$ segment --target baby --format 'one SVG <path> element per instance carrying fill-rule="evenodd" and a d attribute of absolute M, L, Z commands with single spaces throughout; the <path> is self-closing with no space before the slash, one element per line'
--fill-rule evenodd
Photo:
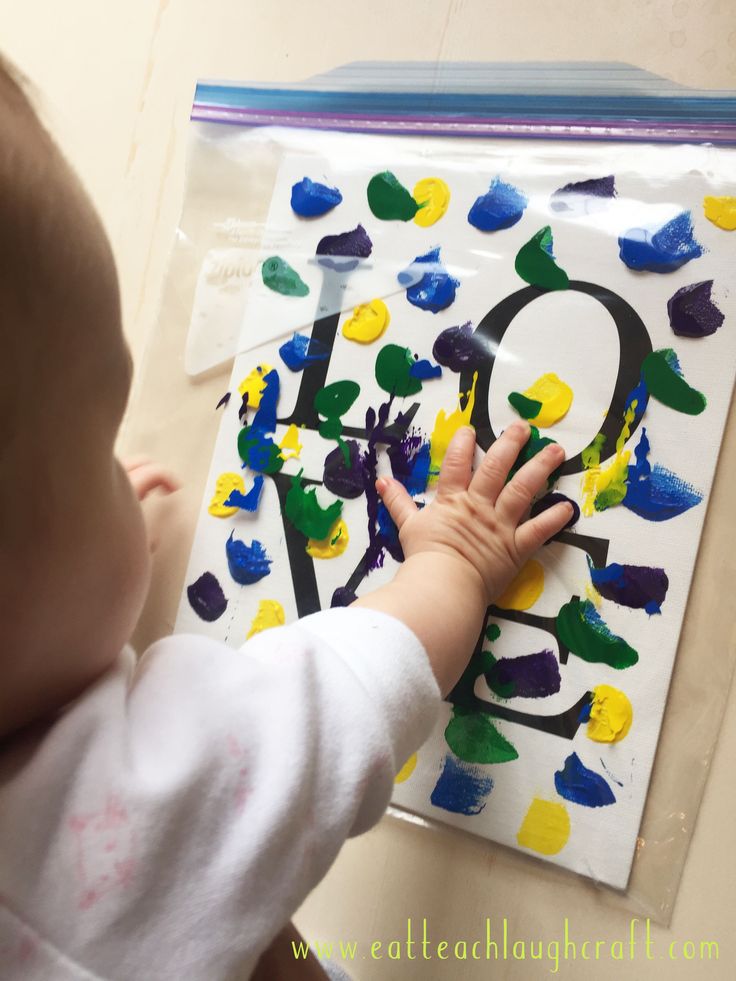
<path fill-rule="evenodd" d="M 530 432 L 527 423 L 515 422 L 472 469 L 476 442 L 471 428 L 460 429 L 448 447 L 434 500 L 420 511 L 399 482 L 381 477 L 376 486 L 398 528 L 406 559 L 391 583 L 363 596 L 349 608 L 324 611 L 256 636 L 237 652 L 204 637 L 180 635 L 159 640 L 137 662 L 127 645 L 150 582 L 149 549 L 138 499 L 158 484 L 169 491 L 172 484 L 148 466 L 127 472 L 114 457 L 114 445 L 128 395 L 132 364 L 123 338 L 115 267 L 106 237 L 87 198 L 11 74 L 0 69 L 0 318 L 2 334 L 0 480 L 0 977 L 28 981 L 98 978 L 192 981 L 251 976 L 260 957 L 331 864 L 345 839 L 371 827 L 386 809 L 395 773 L 431 732 L 441 701 L 462 674 L 488 609 L 530 556 L 569 520 L 571 507 L 563 502 L 526 521 L 531 501 L 563 459 L 563 449 L 551 444 L 506 480 Z"/>

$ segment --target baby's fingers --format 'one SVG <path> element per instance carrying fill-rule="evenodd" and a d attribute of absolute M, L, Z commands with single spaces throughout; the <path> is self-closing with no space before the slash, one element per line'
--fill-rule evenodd
<path fill-rule="evenodd" d="M 556 534 L 561 531 L 570 519 L 573 512 L 572 504 L 565 502 L 561 502 L 544 511 L 536 517 L 519 525 L 515 533 L 515 542 L 520 562 L 524 563 L 547 541 Z"/>
<path fill-rule="evenodd" d="M 501 492 L 496 503 L 496 509 L 500 516 L 515 526 L 520 522 L 528 510 L 534 497 L 546 487 L 549 476 L 562 462 L 565 454 L 563 449 L 558 443 L 547 444 L 544 449 L 523 465 Z"/>
<path fill-rule="evenodd" d="M 470 489 L 492 503 L 496 500 L 503 488 L 509 472 L 529 436 L 529 425 L 522 421 L 516 421 L 506 429 L 488 450 L 472 478 Z"/>
<path fill-rule="evenodd" d="M 395 525 L 399 531 L 407 518 L 417 511 L 417 507 L 405 488 L 400 482 L 392 478 L 382 477 L 376 481 L 376 488 Z"/>

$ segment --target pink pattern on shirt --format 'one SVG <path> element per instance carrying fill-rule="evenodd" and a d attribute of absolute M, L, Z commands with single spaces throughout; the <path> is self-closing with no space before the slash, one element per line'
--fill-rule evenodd
<path fill-rule="evenodd" d="M 68 826 L 75 839 L 77 877 L 80 888 L 79 908 L 84 910 L 93 907 L 104 896 L 114 890 L 128 887 L 132 882 L 136 871 L 135 836 L 127 809 L 116 794 L 109 794 L 103 808 L 98 811 L 73 814 L 68 821 Z"/>

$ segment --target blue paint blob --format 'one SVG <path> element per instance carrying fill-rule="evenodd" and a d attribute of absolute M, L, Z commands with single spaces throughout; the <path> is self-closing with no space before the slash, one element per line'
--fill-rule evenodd
<path fill-rule="evenodd" d="M 280 388 L 280 382 L 278 372 L 273 369 L 264 376 L 265 389 L 261 393 L 259 405 L 251 424 L 250 428 L 253 433 L 274 433 L 276 426 L 276 411 Z"/>
<path fill-rule="evenodd" d="M 372 250 L 372 242 L 362 225 L 358 224 L 355 229 L 343 233 L 323 237 L 317 245 L 316 253 L 318 262 L 323 266 L 341 272 L 346 272 L 356 268 L 360 259 L 370 257 Z"/>
<path fill-rule="evenodd" d="M 605 806 L 615 803 L 616 799 L 610 787 L 604 778 L 584 766 L 577 754 L 573 752 L 565 761 L 562 769 L 555 772 L 554 777 L 555 787 L 559 795 L 567 800 L 580 805 L 593 808 Z"/>
<path fill-rule="evenodd" d="M 647 407 L 649 399 L 649 393 L 645 383 L 642 378 L 635 388 L 631 390 L 628 394 L 625 401 L 625 411 L 632 407 L 635 401 L 634 416 L 629 426 L 630 429 L 637 425 Z"/>
<path fill-rule="evenodd" d="M 398 530 L 386 507 L 380 500 L 377 507 L 376 522 L 379 534 L 379 540 L 381 547 L 386 548 L 390 554 L 396 561 L 403 562 L 404 558 L 403 551 L 399 539 Z"/>
<path fill-rule="evenodd" d="M 302 181 L 294 184 L 292 188 L 291 199 L 292 210 L 301 217 L 314 217 L 324 215 L 343 201 L 342 196 L 339 190 L 320 183 L 314 182 L 305 176 Z"/>
<path fill-rule="evenodd" d="M 406 288 L 406 295 L 409 302 L 420 309 L 437 313 L 451 305 L 456 297 L 456 289 L 460 286 L 460 282 L 449 274 L 440 261 L 440 247 L 436 247 L 425 254 L 417 257 L 407 268 L 398 274 L 398 282 Z"/>
<path fill-rule="evenodd" d="M 279 355 L 288 368 L 295 373 L 311 365 L 327 359 L 330 353 L 329 349 L 324 343 L 301 334 L 295 333 L 291 339 L 279 347 Z"/>
<path fill-rule="evenodd" d="M 700 503 L 703 497 L 693 486 L 669 470 L 657 464 L 652 468 L 647 459 L 650 447 L 645 427 L 643 428 L 639 442 L 635 450 L 635 464 L 628 467 L 627 487 L 623 505 L 630 510 L 649 521 L 666 521 L 681 514 Z"/>
<path fill-rule="evenodd" d="M 530 514 L 531 518 L 535 517 L 556 504 L 561 503 L 567 503 L 571 505 L 573 509 L 573 513 L 567 523 L 563 526 L 563 530 L 573 526 L 580 519 L 580 509 L 578 505 L 574 500 L 559 492 L 550 492 L 533 504 Z"/>
<path fill-rule="evenodd" d="M 653 567 L 612 563 L 602 568 L 595 568 L 588 556 L 589 571 L 593 585 L 602 596 L 620 605 L 635 609 L 644 609 L 649 615 L 661 613 L 661 606 L 667 595 L 669 581 L 664 569 Z"/>
<path fill-rule="evenodd" d="M 210 622 L 216 621 L 224 612 L 227 607 L 228 602 L 217 578 L 210 572 L 205 572 L 193 583 L 187 586 L 187 597 L 193 611 L 203 620 Z"/>
<path fill-rule="evenodd" d="M 264 484 L 264 477 L 259 474 L 254 479 L 253 486 L 247 494 L 242 493 L 236 489 L 232 491 L 223 504 L 227 507 L 237 507 L 241 509 L 252 513 L 257 510 Z"/>
<path fill-rule="evenodd" d="M 584 704 L 579 713 L 578 720 L 581 723 L 586 723 L 590 720 L 593 701 L 592 700 Z"/>
<path fill-rule="evenodd" d="M 489 232 L 508 228 L 516 224 L 522 217 L 528 202 L 527 197 L 513 185 L 503 182 L 499 177 L 495 177 L 491 183 L 488 192 L 476 199 L 468 214 L 468 222 L 479 230 Z"/>
<path fill-rule="evenodd" d="M 640 228 L 629 229 L 618 241 L 621 260 L 632 270 L 644 270 L 659 273 L 670 273 L 703 254 L 703 248 L 694 237 L 690 211 L 685 211 L 655 230 Z"/>
<path fill-rule="evenodd" d="M 264 546 L 255 538 L 249 547 L 244 541 L 234 539 L 234 532 L 232 532 L 226 543 L 226 554 L 230 573 L 233 579 L 241 585 L 249 585 L 259 581 L 269 574 L 272 560 L 268 556 Z"/>
<path fill-rule="evenodd" d="M 436 365 L 425 359 L 422 359 L 414 362 L 409 371 L 410 376 L 419 380 L 424 381 L 441 377 L 442 373 L 442 369 L 440 365 Z"/>
<path fill-rule="evenodd" d="M 391 446 L 387 450 L 387 455 L 390 461 L 394 478 L 401 482 L 412 497 L 422 494 L 426 490 L 429 477 L 431 457 L 429 442 L 424 440 L 421 435 L 413 433 L 406 435 L 400 442 Z"/>
<path fill-rule="evenodd" d="M 477 815 L 484 809 L 494 785 L 493 779 L 477 764 L 469 764 L 459 760 L 449 752 L 445 758 L 442 771 L 430 797 L 430 801 L 433 806 L 455 813 L 467 815 Z"/>

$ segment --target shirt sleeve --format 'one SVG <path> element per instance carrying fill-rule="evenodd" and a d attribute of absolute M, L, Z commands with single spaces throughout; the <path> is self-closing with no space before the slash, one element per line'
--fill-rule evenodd
<path fill-rule="evenodd" d="M 440 706 L 439 692 L 424 649 L 411 631 L 393 617 L 362 608 L 329 610 L 259 634 L 238 651 L 203 637 L 179 635 L 158 642 L 147 651 L 136 669 L 129 651 L 99 683 L 57 720 L 22 766 L 3 760 L 13 775 L 0 791 L 2 841 L 17 841 L 0 886 L 22 916 L 31 915 L 44 938 L 88 970 L 103 977 L 215 979 L 250 966 L 330 866 L 345 839 L 372 826 L 386 809 L 395 773 L 429 735 Z M 29 882 L 27 862 L 37 863 L 42 853 L 41 873 Z M 28 807 L 38 815 L 29 829 Z"/>

